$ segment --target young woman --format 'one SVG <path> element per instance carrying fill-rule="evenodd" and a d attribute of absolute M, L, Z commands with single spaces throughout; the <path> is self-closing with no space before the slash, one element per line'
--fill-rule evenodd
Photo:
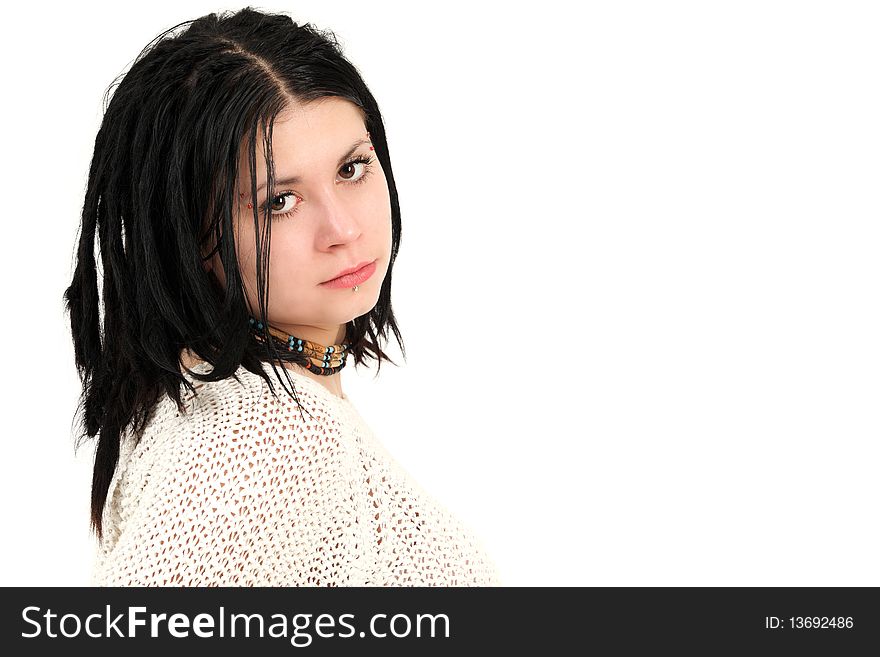
<path fill-rule="evenodd" d="M 381 114 L 376 102 L 354 66 L 341 53 L 332 34 L 251 8 L 187 22 L 183 33 L 165 32 L 142 52 L 111 97 L 97 136 L 84 205 L 76 268 L 66 295 L 78 370 L 83 382 L 84 437 L 97 438 L 90 519 L 98 539 L 92 582 L 97 585 L 244 586 L 492 586 L 501 584 L 496 566 L 473 531 L 421 488 L 383 447 L 342 390 L 341 370 L 349 363 L 390 360 L 380 347 L 390 329 L 406 356 L 390 302 L 391 274 L 401 235 L 400 211 Z M 97 238 L 103 270 L 103 299 L 99 299 L 94 249 Z"/>

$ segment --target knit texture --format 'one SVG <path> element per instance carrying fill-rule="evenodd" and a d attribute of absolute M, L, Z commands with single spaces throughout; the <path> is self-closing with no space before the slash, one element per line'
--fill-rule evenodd
<path fill-rule="evenodd" d="M 235 377 L 208 383 L 192 380 L 198 393 L 185 396 L 187 414 L 181 414 L 167 394 L 158 401 L 138 442 L 130 431 L 123 432 L 119 461 L 103 513 L 104 536 L 98 544 L 92 575 L 92 586 L 501 586 L 498 569 L 473 531 L 424 490 L 384 448 L 347 397 L 341 399 L 318 382 L 291 369 L 294 392 L 305 411 L 287 394 L 269 363 L 263 367 L 275 384 L 277 400 L 263 379 L 240 366 Z M 200 373 L 210 371 L 210 364 L 202 362 L 191 369 Z"/>

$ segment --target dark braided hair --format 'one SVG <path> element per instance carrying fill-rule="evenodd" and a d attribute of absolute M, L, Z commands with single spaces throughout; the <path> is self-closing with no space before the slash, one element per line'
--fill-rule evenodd
<path fill-rule="evenodd" d="M 123 431 L 141 432 L 161 395 L 168 395 L 184 413 L 181 385 L 195 392 L 181 371 L 180 352 L 186 348 L 214 366 L 209 374 L 191 373 L 198 380 L 214 381 L 233 376 L 240 366 L 263 377 L 276 394 L 262 363 L 279 364 L 292 385 L 283 361 L 306 362 L 302 354 L 276 350 L 272 341 L 255 340 L 236 256 L 232 218 L 242 143 L 247 139 L 254 181 L 258 127 L 263 129 L 270 189 L 274 183 L 270 141 L 275 118 L 291 103 L 306 103 L 324 97 L 341 97 L 359 106 L 389 187 L 392 216 L 392 246 L 388 268 L 377 303 L 370 312 L 347 323 L 346 334 L 356 366 L 376 359 L 378 372 L 383 359 L 395 364 L 378 346 L 392 331 L 405 358 L 404 346 L 391 306 L 392 268 L 399 248 L 401 225 L 399 204 L 380 109 L 357 70 L 342 54 L 335 36 L 281 14 L 265 14 L 249 7 L 234 13 L 213 13 L 178 25 L 160 34 L 138 56 L 127 73 L 105 93 L 103 118 L 95 140 L 83 207 L 74 275 L 64 294 L 82 389 L 83 433 L 77 437 L 76 447 L 87 437 L 96 437 L 91 503 L 91 527 L 101 538 L 103 510 L 118 460 Z M 268 237 L 261 246 L 260 231 L 255 231 L 261 319 L 266 324 Z M 204 262 L 218 253 L 228 280 L 224 289 Z M 99 299 L 95 252 L 96 236 L 102 264 L 103 298 Z"/>

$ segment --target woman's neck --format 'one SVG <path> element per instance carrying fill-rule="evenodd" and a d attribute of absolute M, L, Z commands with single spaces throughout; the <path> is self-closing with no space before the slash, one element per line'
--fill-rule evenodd
<path fill-rule="evenodd" d="M 318 375 L 295 363 L 285 363 L 285 367 L 294 371 L 304 376 L 311 378 L 327 388 L 330 392 L 338 397 L 342 397 L 343 393 L 341 385 L 341 371 L 338 371 L 331 375 L 327 376 Z M 184 366 L 190 369 L 204 361 L 191 352 L 187 348 L 180 353 L 181 360 Z"/>

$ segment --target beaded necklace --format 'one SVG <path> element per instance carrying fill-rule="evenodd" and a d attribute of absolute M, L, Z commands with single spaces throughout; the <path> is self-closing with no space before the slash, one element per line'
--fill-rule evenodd
<path fill-rule="evenodd" d="M 308 358 L 304 367 L 315 374 L 329 376 L 341 370 L 346 364 L 351 345 L 347 343 L 337 344 L 326 346 L 282 332 L 272 326 L 268 326 L 269 335 L 286 344 L 288 350 L 301 353 Z M 264 327 L 260 321 L 250 316 L 249 323 L 258 332 L 254 333 L 259 341 L 265 342 Z"/>

